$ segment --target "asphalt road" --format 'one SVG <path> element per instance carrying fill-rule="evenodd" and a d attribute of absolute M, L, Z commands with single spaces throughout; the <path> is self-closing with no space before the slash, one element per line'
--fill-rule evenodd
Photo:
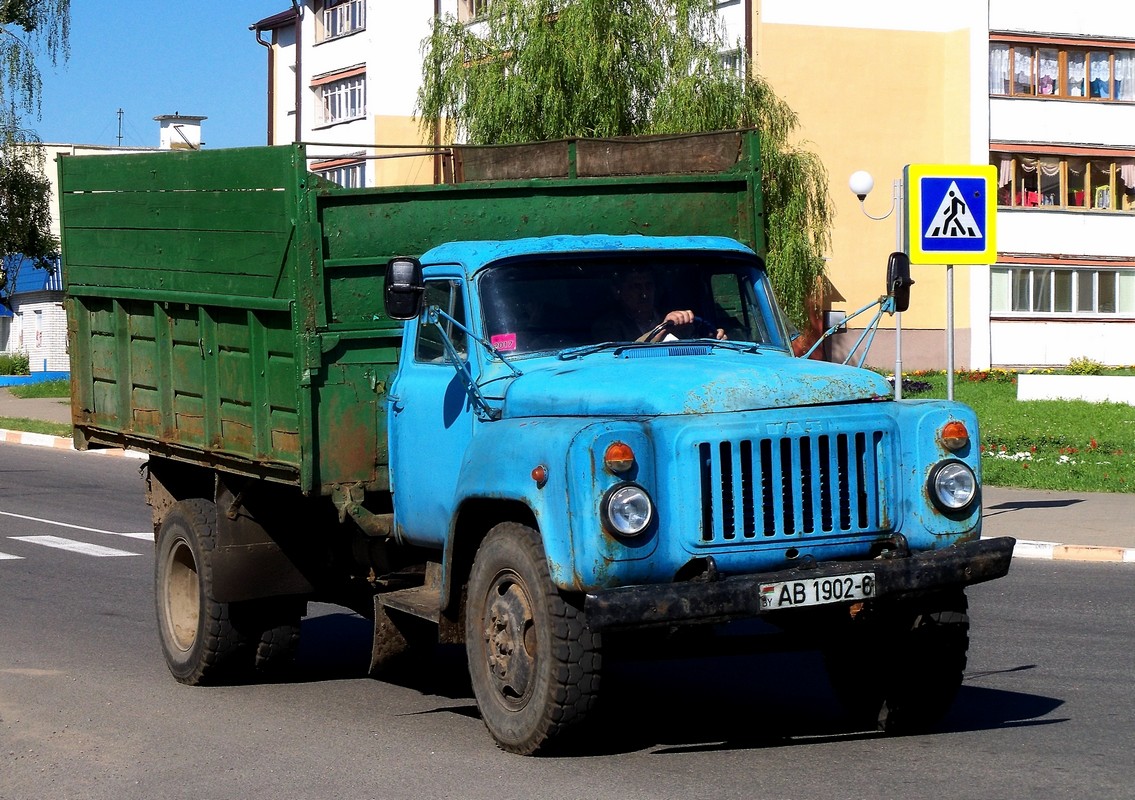
<path fill-rule="evenodd" d="M 1135 599 L 1133 566 L 1019 561 L 1005 580 L 970 589 L 973 643 L 965 684 L 941 734 L 892 739 L 844 726 L 814 654 L 797 652 L 660 662 L 628 661 L 613 665 L 601 732 L 585 751 L 555 758 L 521 758 L 498 752 L 478 718 L 459 651 L 443 652 L 433 668 L 394 684 L 365 678 L 369 644 L 367 623 L 334 607 L 314 606 L 305 623 L 297 672 L 285 683 L 205 689 L 180 686 L 167 674 L 154 631 L 149 523 L 136 461 L 0 444 L 0 798 L 359 798 L 946 798 L 1131 797 L 1135 771 L 1129 744 L 1135 740 Z"/>

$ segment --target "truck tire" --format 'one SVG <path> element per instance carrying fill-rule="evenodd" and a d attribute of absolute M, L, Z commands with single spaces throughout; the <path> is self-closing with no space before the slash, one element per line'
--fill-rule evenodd
<path fill-rule="evenodd" d="M 158 533 L 155 569 L 155 598 L 160 640 L 168 667 L 178 682 L 190 685 L 225 683 L 242 676 L 251 664 L 253 652 L 248 639 L 233 623 L 230 605 L 213 600 L 211 556 L 215 546 L 216 505 L 205 499 L 189 499 L 176 502 L 165 518 Z"/>
<path fill-rule="evenodd" d="M 967 661 L 969 620 L 967 599 L 962 589 L 919 600 L 916 604 L 897 607 L 865 609 L 861 615 L 837 634 L 825 651 L 825 663 L 834 692 L 855 720 L 891 734 L 905 734 L 923 732 L 934 728 L 948 712 L 961 685 Z"/>
<path fill-rule="evenodd" d="M 270 601 L 253 601 L 248 625 L 241 623 L 243 603 L 230 605 L 237 622 L 236 627 L 256 644 L 252 667 L 258 677 L 275 678 L 285 675 L 292 667 L 299 647 L 303 606 L 286 598 L 275 598 Z"/>
<path fill-rule="evenodd" d="M 601 661 L 600 635 L 589 630 L 582 610 L 567 600 L 551 582 L 539 535 L 532 528 L 516 523 L 500 523 L 491 530 L 477 552 L 470 577 L 465 625 L 466 646 L 472 685 L 484 723 L 502 750 L 519 754 L 532 754 L 585 720 L 598 698 Z"/>

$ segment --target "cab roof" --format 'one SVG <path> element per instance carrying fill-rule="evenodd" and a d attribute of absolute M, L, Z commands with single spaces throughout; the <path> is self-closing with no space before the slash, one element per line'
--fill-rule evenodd
<path fill-rule="evenodd" d="M 447 243 L 431 249 L 422 255 L 420 259 L 423 265 L 448 264 L 462 264 L 471 275 L 492 262 L 507 258 L 543 254 L 640 252 L 659 251 L 709 251 L 723 253 L 755 255 L 752 249 L 731 238 L 718 236 L 662 236 L 593 234 L 589 235 L 563 235 L 495 241 L 463 241 Z"/>

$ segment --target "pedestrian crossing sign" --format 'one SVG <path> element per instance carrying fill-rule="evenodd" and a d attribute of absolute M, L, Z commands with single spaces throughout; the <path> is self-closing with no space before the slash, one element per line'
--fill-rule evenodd
<path fill-rule="evenodd" d="M 904 170 L 907 203 L 906 216 L 910 260 L 912 264 L 990 264 L 996 262 L 996 169 L 991 165 L 960 165 L 922 164 L 906 166 Z"/>

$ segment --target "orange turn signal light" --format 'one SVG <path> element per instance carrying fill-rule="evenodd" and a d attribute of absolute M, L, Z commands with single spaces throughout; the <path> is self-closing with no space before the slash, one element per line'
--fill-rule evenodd
<path fill-rule="evenodd" d="M 952 451 L 956 451 L 965 447 L 969 442 L 969 434 L 964 422 L 953 420 L 944 425 L 940 432 L 940 440 L 945 448 Z"/>
<path fill-rule="evenodd" d="M 625 473 L 633 467 L 635 460 L 634 453 L 630 446 L 620 441 L 609 444 L 604 454 L 604 466 L 613 473 Z"/>
<path fill-rule="evenodd" d="M 546 467 L 543 465 L 538 465 L 532 469 L 531 476 L 535 483 L 542 488 L 546 483 L 548 479 L 548 475 Z"/>

